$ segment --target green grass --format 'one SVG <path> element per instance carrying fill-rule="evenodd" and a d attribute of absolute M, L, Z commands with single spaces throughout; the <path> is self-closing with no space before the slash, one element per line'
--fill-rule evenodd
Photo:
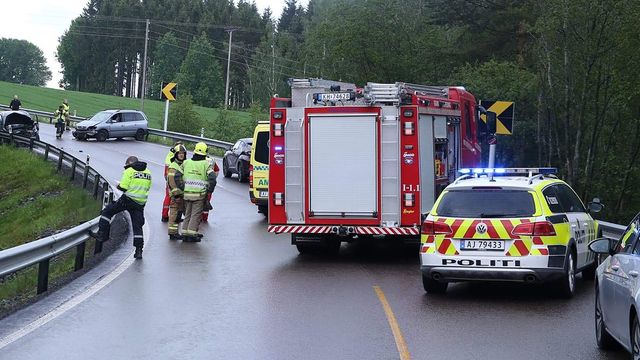
<path fill-rule="evenodd" d="M 26 151 L 19 150 L 5 146 L 0 146 L 0 158 L 5 160 L 0 162 L 0 230 L 0 250 L 5 249 L 31 241 L 51 233 L 57 229 L 69 228 L 99 215 L 100 203 L 94 199 L 86 192 L 70 183 L 66 177 L 56 174 L 55 165 Z"/>
<path fill-rule="evenodd" d="M 24 108 L 50 112 L 54 112 L 65 98 L 69 100 L 70 112 L 73 116 L 75 110 L 77 116 L 88 117 L 100 111 L 107 109 L 140 109 L 140 99 L 129 98 L 48 88 L 17 84 L 5 82 L 0 82 L 0 104 L 8 105 L 14 95 L 18 95 Z M 150 127 L 161 129 L 164 121 L 164 101 L 144 99 L 144 111 L 148 118 Z M 206 123 L 209 129 L 213 128 L 213 125 L 218 118 L 219 113 L 218 109 L 194 106 L 194 109 Z M 252 119 L 250 113 L 239 111 L 231 111 L 231 119 L 246 123 Z M 212 136 L 211 131 L 206 132 Z"/>

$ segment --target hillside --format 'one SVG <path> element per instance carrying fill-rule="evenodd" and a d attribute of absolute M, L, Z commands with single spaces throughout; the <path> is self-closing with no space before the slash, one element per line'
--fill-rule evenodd
<path fill-rule="evenodd" d="M 14 95 L 18 95 L 24 108 L 54 112 L 65 97 L 69 102 L 71 114 L 83 117 L 88 117 L 101 110 L 119 108 L 140 109 L 140 99 L 136 99 L 105 95 L 23 85 L 5 82 L 0 82 L 0 104 L 8 105 Z M 162 128 L 165 105 L 163 101 L 145 99 L 144 106 L 144 111 L 149 119 L 150 127 L 157 128 Z M 218 109 L 194 106 L 194 110 L 208 123 L 207 135 L 216 138 L 212 130 L 216 128 L 215 123 L 220 113 Z M 251 123 L 251 116 L 248 112 L 230 111 L 231 120 L 240 123 Z M 238 134 L 239 138 L 250 134 Z M 223 140 L 234 141 L 234 139 L 221 139 Z"/>

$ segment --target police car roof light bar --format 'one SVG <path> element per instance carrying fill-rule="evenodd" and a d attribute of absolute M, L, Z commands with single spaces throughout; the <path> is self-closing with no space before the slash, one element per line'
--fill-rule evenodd
<path fill-rule="evenodd" d="M 496 174 L 507 175 L 525 175 L 529 177 L 537 174 L 544 175 L 554 175 L 558 173 L 557 168 L 461 168 L 458 172 L 464 175 L 468 175 L 472 174 L 477 176 L 481 174 L 488 175 Z"/>

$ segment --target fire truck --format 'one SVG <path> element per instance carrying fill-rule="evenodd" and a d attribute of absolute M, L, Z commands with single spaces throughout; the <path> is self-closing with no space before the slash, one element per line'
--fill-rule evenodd
<path fill-rule="evenodd" d="M 363 88 L 357 88 L 354 84 L 320 79 L 291 79 L 291 99 L 273 98 L 270 116 L 268 232 L 290 234 L 292 243 L 301 253 L 322 247 L 330 251 L 339 251 L 341 242 L 359 238 L 388 237 L 410 243 L 418 243 L 422 221 L 443 189 L 455 179 L 459 168 L 479 166 L 481 149 L 477 134 L 475 97 L 461 87 L 445 87 L 418 85 L 398 82 L 393 84 L 369 83 Z"/>

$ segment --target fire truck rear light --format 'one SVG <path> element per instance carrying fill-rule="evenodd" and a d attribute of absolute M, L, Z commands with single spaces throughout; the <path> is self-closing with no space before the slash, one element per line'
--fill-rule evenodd
<path fill-rule="evenodd" d="M 275 137 L 278 137 L 283 136 L 283 124 L 279 123 L 275 123 L 277 124 L 273 124 L 273 132 Z M 277 113 L 283 114 L 281 112 L 278 112 L 274 113 L 274 118 Z"/>
<path fill-rule="evenodd" d="M 283 112 L 281 111 L 274 111 L 273 114 L 273 118 L 276 119 L 282 119 L 283 117 Z"/>
<path fill-rule="evenodd" d="M 282 193 L 274 193 L 274 204 L 277 206 L 282 206 L 284 203 L 284 194 Z"/>
<path fill-rule="evenodd" d="M 435 222 L 431 220 L 425 220 L 422 225 L 421 234 L 430 235 L 443 234 L 447 235 L 451 235 L 452 233 L 450 226 L 443 222 Z"/>
<path fill-rule="evenodd" d="M 404 196 L 404 206 L 407 207 L 413 207 L 415 202 L 415 195 L 412 193 L 405 193 Z"/>
<path fill-rule="evenodd" d="M 541 222 L 537 222 L 523 223 L 516 226 L 512 231 L 512 235 L 517 236 L 555 236 L 556 234 L 553 224 L 547 221 L 543 221 Z"/>
<path fill-rule="evenodd" d="M 404 135 L 414 135 L 414 126 L 413 122 L 404 122 L 403 129 L 404 127 Z"/>

